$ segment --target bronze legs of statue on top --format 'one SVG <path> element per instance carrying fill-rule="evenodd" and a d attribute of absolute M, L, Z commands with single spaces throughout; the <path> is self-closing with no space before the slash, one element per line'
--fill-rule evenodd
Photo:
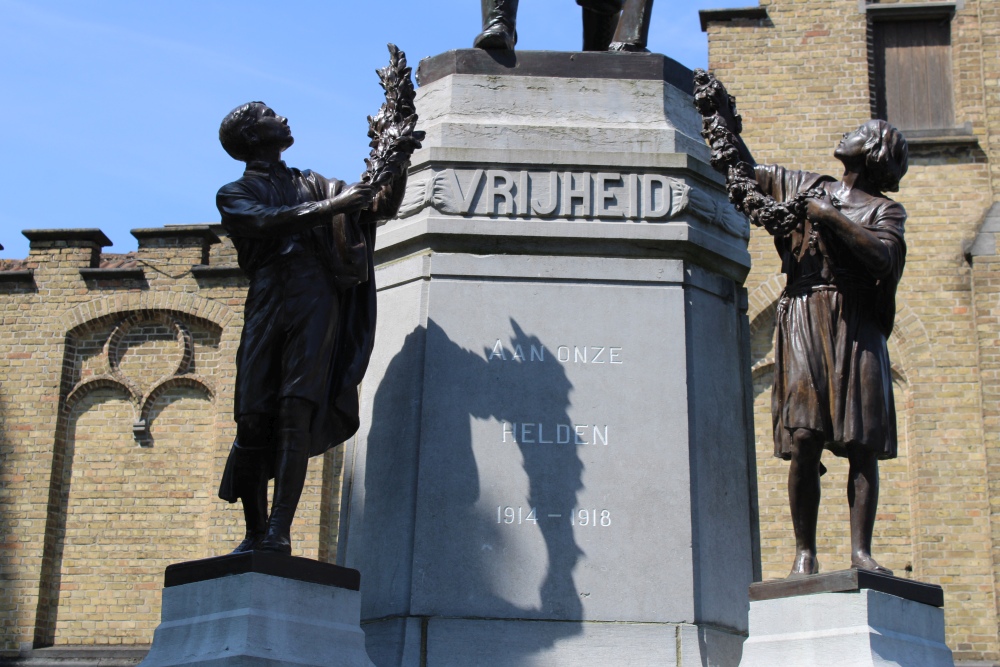
<path fill-rule="evenodd" d="M 289 397 L 280 399 L 277 420 L 269 415 L 248 414 L 240 417 L 232 456 L 234 492 L 242 500 L 246 526 L 246 536 L 232 553 L 239 553 L 255 550 L 290 553 L 290 528 L 304 483 L 308 465 L 310 438 L 310 427 L 314 409 L 312 402 L 302 398 Z M 267 487 L 270 476 L 275 479 L 270 516 L 267 511 Z"/>
<path fill-rule="evenodd" d="M 583 11 L 583 51 L 646 51 L 649 23 L 653 0 L 577 0 Z M 512 50 L 517 41 L 516 28 L 516 19 L 518 0 L 481 0 L 483 23 L 483 32 L 474 39 L 474 47 L 490 50 Z"/>
<path fill-rule="evenodd" d="M 512 50 L 516 44 L 517 38 L 515 29 L 518 0 L 481 0 L 483 24 L 483 32 L 474 39 L 474 47 L 489 50 Z"/>
<path fill-rule="evenodd" d="M 620 6 L 611 12 L 595 10 L 584 6 L 582 10 L 583 38 L 583 51 L 607 51 L 614 37 L 618 22 L 620 10 Z M 610 3 L 616 5 L 619 3 Z"/>
<path fill-rule="evenodd" d="M 260 550 L 291 554 L 290 528 L 305 482 L 309 457 L 310 429 L 314 408 L 312 402 L 299 398 L 289 397 L 281 399 L 279 406 L 279 423 L 275 461 L 275 484 L 267 531 L 260 545 Z"/>
<path fill-rule="evenodd" d="M 820 475 L 821 471 L 820 458 L 825 444 L 821 435 L 807 429 L 798 428 L 792 432 L 792 449 L 788 483 L 789 498 L 796 545 L 796 555 L 790 575 L 792 577 L 817 574 L 820 570 L 816 554 L 816 532 L 821 493 Z M 850 510 L 851 544 L 851 561 L 853 567 L 888 574 L 893 572 L 875 562 L 871 555 L 871 546 L 878 501 L 879 484 L 877 454 L 862 447 L 849 448 L 849 468 L 847 493 Z"/>
<path fill-rule="evenodd" d="M 653 0 L 626 0 L 621 16 L 617 23 L 617 28 L 612 41 L 607 50 L 615 52 L 643 52 L 647 51 L 648 38 Z"/>

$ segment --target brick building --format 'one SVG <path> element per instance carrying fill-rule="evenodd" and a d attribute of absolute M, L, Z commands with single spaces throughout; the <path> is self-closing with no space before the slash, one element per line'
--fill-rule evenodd
<path fill-rule="evenodd" d="M 60 647 L 117 645 L 119 663 L 135 662 L 158 622 L 162 571 L 171 562 L 221 554 L 239 540 L 239 511 L 214 497 L 235 427 L 231 417 L 233 364 L 241 327 L 246 280 L 235 265 L 235 251 L 216 225 L 134 230 L 140 249 L 124 256 L 101 253 L 110 242 L 97 230 L 28 231 L 31 248 L 26 260 L 0 260 L 0 655 L 42 663 L 61 659 Z M 875 115 L 902 125 L 911 145 L 910 169 L 897 196 L 909 211 L 907 266 L 899 292 L 896 329 L 890 341 L 901 439 L 899 458 L 884 465 L 875 555 L 898 574 L 944 586 L 949 646 L 966 666 L 1000 664 L 997 597 L 1000 573 L 1000 261 L 994 236 L 1000 224 L 1000 3 L 995 0 L 865 4 L 856 0 L 765 0 L 760 7 L 702 12 L 713 69 L 737 97 L 746 125 L 744 136 L 758 160 L 840 175 L 831 151 L 842 133 Z M 774 308 L 784 282 L 768 235 L 755 229 L 750 246 L 755 267 L 748 280 L 756 412 L 762 567 L 765 578 L 783 577 L 789 569 L 793 543 L 787 509 L 786 464 L 772 457 L 769 406 Z M 307 556 L 331 561 L 335 551 L 341 461 L 339 448 L 311 466 L 293 537 Z M 827 572 L 849 565 L 844 461 L 828 456 L 820 523 L 820 558 Z"/>
<path fill-rule="evenodd" d="M 1000 268 L 994 235 L 1000 226 L 1000 8 L 996 0 L 872 3 L 856 0 L 761 0 L 760 7 L 702 11 L 702 25 L 709 37 L 709 65 L 736 98 L 744 120 L 744 138 L 757 160 L 839 176 L 843 172 L 831 153 L 843 133 L 874 117 L 885 118 L 902 129 L 910 144 L 910 169 L 894 197 L 907 208 L 907 262 L 897 301 L 896 327 L 890 342 L 900 437 L 900 457 L 882 465 L 883 484 L 875 542 L 875 556 L 899 575 L 943 585 L 946 596 L 947 639 L 959 663 L 994 666 L 999 660 L 997 597 L 1000 573 Z M 747 282 L 750 304 L 763 578 L 784 577 L 790 566 L 794 543 L 787 507 L 787 464 L 772 457 L 770 390 L 772 382 L 774 311 L 784 281 L 769 236 L 755 229 L 750 245 L 754 267 Z M 820 560 L 827 572 L 850 565 L 845 461 L 827 455 L 820 520 Z"/>
<path fill-rule="evenodd" d="M 0 590 L 0 659 L 15 657 L 42 665 L 89 653 L 75 648 L 68 653 L 59 648 L 106 646 L 91 657 L 113 665 L 135 663 L 146 651 L 126 647 L 149 644 L 158 621 L 163 570 L 169 563 L 227 553 L 242 537 L 240 508 L 217 499 L 215 492 L 236 427 L 231 417 L 235 353 L 238 346 L 247 281 L 236 265 L 235 250 L 216 225 L 134 229 L 139 251 L 125 255 L 101 254 L 110 241 L 97 229 L 27 231 L 31 249 L 26 260 L 0 260 Z M 339 501 L 339 449 L 312 463 L 293 533 L 300 555 L 329 561 L 334 558 Z"/>

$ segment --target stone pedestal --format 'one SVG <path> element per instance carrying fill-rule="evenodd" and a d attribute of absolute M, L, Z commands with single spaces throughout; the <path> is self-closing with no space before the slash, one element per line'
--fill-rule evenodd
<path fill-rule="evenodd" d="M 790 581 L 765 582 L 751 586 L 750 631 L 739 667 L 773 667 L 777 665 L 809 665 L 813 667 L 955 667 L 951 652 L 945 644 L 943 594 L 940 587 L 872 573 L 850 570 Z"/>
<path fill-rule="evenodd" d="M 339 559 L 363 572 L 362 615 L 370 655 L 376 665 L 478 666 L 631 664 L 737 666 L 747 626 L 747 588 L 753 579 L 756 520 L 745 290 L 747 222 L 732 210 L 699 133 L 700 119 L 691 102 L 691 72 L 662 56 L 646 54 L 544 53 L 493 54 L 471 50 L 444 54 L 421 63 L 417 107 L 427 140 L 414 156 L 401 216 L 380 229 L 376 253 L 379 313 L 376 349 L 362 389 L 362 427 L 346 454 Z"/>
<path fill-rule="evenodd" d="M 199 666 L 232 667 L 332 666 L 341 667 L 373 667 L 365 651 L 365 638 L 360 626 L 359 572 L 302 558 L 252 552 L 172 565 L 167 568 L 162 601 L 161 623 L 155 631 L 153 644 L 141 667 Z"/>

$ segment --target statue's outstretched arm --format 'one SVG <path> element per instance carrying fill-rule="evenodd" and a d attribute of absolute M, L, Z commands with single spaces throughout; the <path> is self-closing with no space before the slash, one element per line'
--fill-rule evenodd
<path fill-rule="evenodd" d="M 369 206 L 373 196 L 371 186 L 359 183 L 328 199 L 295 205 L 269 206 L 262 203 L 251 193 L 239 184 L 232 184 L 221 189 L 217 196 L 217 205 L 221 215 L 223 225 L 228 233 L 251 238 L 271 238 L 292 235 L 330 222 L 333 215 L 352 212 Z"/>
<path fill-rule="evenodd" d="M 290 206 L 267 206 L 236 184 L 221 189 L 217 196 L 217 205 L 221 215 L 223 225 L 229 234 L 253 238 L 273 238 L 298 233 L 329 222 L 332 211 L 331 199 Z"/>

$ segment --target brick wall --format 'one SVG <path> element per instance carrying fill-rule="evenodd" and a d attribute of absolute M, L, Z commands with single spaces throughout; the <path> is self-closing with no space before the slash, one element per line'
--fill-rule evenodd
<path fill-rule="evenodd" d="M 28 259 L 0 267 L 0 526 L 0 651 L 10 654 L 34 646 L 149 644 L 159 618 L 163 569 L 170 563 L 227 553 L 243 537 L 240 507 L 217 499 L 215 492 L 235 430 L 232 411 L 235 352 L 240 338 L 246 281 L 235 266 L 235 249 L 206 226 L 135 230 L 140 250 L 124 257 L 100 254 L 108 241 L 98 230 L 59 230 L 27 232 L 32 245 Z M 338 451 L 313 460 L 293 530 L 297 554 L 330 562 L 335 559 L 336 532 L 320 524 L 337 525 L 341 456 Z"/>
<path fill-rule="evenodd" d="M 1000 392 L 996 331 L 1000 291 L 994 260 L 967 262 L 964 250 L 979 232 L 984 213 L 997 199 L 1000 68 L 1000 16 L 996 1 L 967 0 L 952 21 L 952 59 L 956 123 L 970 123 L 976 141 L 947 144 L 911 140 L 910 169 L 894 197 L 907 208 L 907 263 L 898 297 L 897 328 L 889 344 L 895 372 L 895 393 L 901 442 L 899 458 L 882 464 L 882 486 L 874 555 L 898 574 L 942 585 L 946 594 L 947 640 L 958 661 L 1000 660 L 996 602 L 1000 556 L 998 501 L 1000 458 L 995 404 Z M 736 98 L 744 120 L 744 137 L 758 162 L 773 163 L 840 176 L 842 169 L 831 153 L 842 134 L 870 118 L 866 13 L 856 0 L 761 0 L 768 18 L 708 21 L 709 65 Z M 794 544 L 787 507 L 787 464 L 772 457 L 770 403 L 773 308 L 784 280 L 769 236 L 756 229 L 750 245 L 754 265 L 747 286 L 751 300 L 763 577 L 784 577 L 790 567 Z M 826 571 L 850 566 L 845 462 L 827 454 L 820 522 L 820 559 Z"/>

